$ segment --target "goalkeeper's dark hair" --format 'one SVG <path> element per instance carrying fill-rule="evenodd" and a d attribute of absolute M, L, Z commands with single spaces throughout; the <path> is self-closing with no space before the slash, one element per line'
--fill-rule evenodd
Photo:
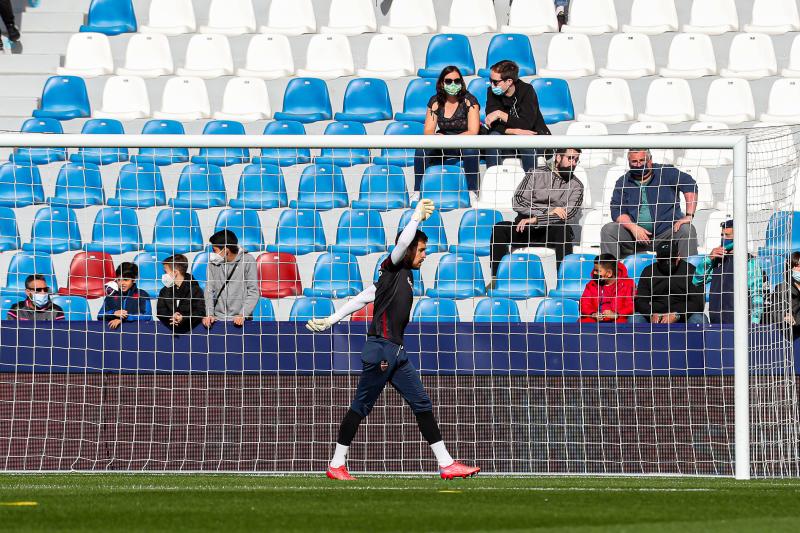
<path fill-rule="evenodd" d="M 597 256 L 595 260 L 595 264 L 604 268 L 610 269 L 616 277 L 618 270 L 618 262 L 616 257 L 613 254 L 605 253 Z"/>
<path fill-rule="evenodd" d="M 409 262 L 413 260 L 416 254 L 419 242 L 428 242 L 428 236 L 421 230 L 417 229 L 415 234 L 406 251 L 405 257 L 405 261 Z M 402 232 L 398 232 L 395 241 L 395 245 L 398 242 Z"/>

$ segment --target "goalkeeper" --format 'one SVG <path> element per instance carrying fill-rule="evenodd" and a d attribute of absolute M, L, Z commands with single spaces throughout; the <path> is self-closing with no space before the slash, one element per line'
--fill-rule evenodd
<path fill-rule="evenodd" d="M 409 360 L 403 346 L 404 330 L 409 321 L 413 297 L 413 270 L 418 270 L 426 256 L 427 236 L 417 228 L 419 223 L 429 218 L 435 209 L 432 200 L 422 199 L 418 204 L 410 221 L 397 238 L 395 248 L 381 265 L 378 282 L 359 294 L 328 318 L 310 320 L 305 327 L 319 333 L 374 301 L 373 317 L 362 353 L 362 372 L 353 401 L 340 426 L 335 452 L 326 473 L 330 479 L 353 480 L 345 465 L 348 450 L 361 422 L 369 413 L 388 381 L 411 406 L 422 434 L 431 447 L 439 464 L 441 477 L 447 479 L 472 476 L 479 472 L 480 468 L 467 466 L 453 460 L 443 442 L 439 427 L 432 410 L 432 404 L 416 370 Z"/>

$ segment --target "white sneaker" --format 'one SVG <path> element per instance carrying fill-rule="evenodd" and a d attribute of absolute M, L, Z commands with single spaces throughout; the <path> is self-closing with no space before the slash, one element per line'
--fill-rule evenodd
<path fill-rule="evenodd" d="M 420 197 L 420 193 L 417 191 L 415 191 L 411 193 L 409 197 L 411 202 L 415 202 L 419 201 Z"/>

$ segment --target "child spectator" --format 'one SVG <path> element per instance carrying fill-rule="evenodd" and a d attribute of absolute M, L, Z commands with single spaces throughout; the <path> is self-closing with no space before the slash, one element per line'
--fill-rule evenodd
<path fill-rule="evenodd" d="M 107 321 L 110 329 L 117 329 L 124 322 L 140 320 L 146 321 L 151 319 L 150 297 L 147 292 L 138 288 L 135 283 L 138 278 L 138 268 L 136 264 L 129 262 L 123 262 L 116 268 L 116 279 L 106 284 L 107 295 L 98 315 L 98 320 Z"/>
<path fill-rule="evenodd" d="M 635 286 L 633 280 L 628 277 L 626 267 L 617 261 L 613 255 L 607 254 L 601 254 L 595 261 L 593 280 L 588 283 L 580 299 L 581 322 L 589 322 L 594 323 L 609 322 L 626 323 L 634 311 L 634 304 Z"/>
<path fill-rule="evenodd" d="M 188 271 L 188 260 L 184 255 L 178 254 L 167 258 L 162 262 L 164 273 L 162 280 L 164 286 L 159 293 L 157 304 L 156 316 L 163 325 L 171 329 L 175 333 L 185 333 L 190 331 L 200 323 L 205 314 L 205 301 L 203 292 L 199 284 Z"/>

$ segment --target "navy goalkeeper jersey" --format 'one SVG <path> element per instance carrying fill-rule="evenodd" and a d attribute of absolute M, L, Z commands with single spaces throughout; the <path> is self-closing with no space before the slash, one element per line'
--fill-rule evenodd
<path fill-rule="evenodd" d="M 393 265 L 390 255 L 384 261 L 381 266 L 379 278 L 375 286 L 375 293 L 373 317 L 369 330 L 368 335 L 384 338 L 399 345 L 403 344 L 404 331 L 409 321 L 413 298 L 413 271 L 403 265 Z"/>

